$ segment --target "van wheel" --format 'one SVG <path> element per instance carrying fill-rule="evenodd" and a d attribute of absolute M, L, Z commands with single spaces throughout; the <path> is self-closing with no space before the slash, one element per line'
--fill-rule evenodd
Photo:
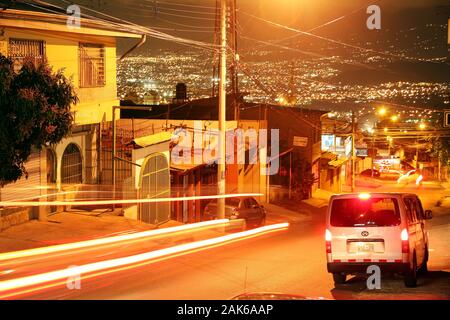
<path fill-rule="evenodd" d="M 405 275 L 404 280 L 405 286 L 411 288 L 416 287 L 417 283 L 417 263 L 415 253 L 413 259 L 413 264 L 412 269 L 408 270 L 406 274 Z"/>
<path fill-rule="evenodd" d="M 423 274 L 428 272 L 427 264 L 429 256 L 429 254 L 428 247 L 425 247 L 424 259 L 422 264 L 420 268 L 419 269 L 419 273 Z"/>
<path fill-rule="evenodd" d="M 337 273 L 333 273 L 333 279 L 335 284 L 344 284 L 346 280 L 346 276 L 345 274 Z"/>

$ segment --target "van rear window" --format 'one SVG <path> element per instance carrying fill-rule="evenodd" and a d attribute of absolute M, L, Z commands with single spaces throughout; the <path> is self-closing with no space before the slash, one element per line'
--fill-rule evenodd
<path fill-rule="evenodd" d="M 362 199 L 358 198 L 340 199 L 333 200 L 331 208 L 330 223 L 332 226 L 339 227 L 372 227 L 395 226 L 400 224 L 400 213 L 397 199 L 386 197 L 374 197 L 376 198 Z"/>

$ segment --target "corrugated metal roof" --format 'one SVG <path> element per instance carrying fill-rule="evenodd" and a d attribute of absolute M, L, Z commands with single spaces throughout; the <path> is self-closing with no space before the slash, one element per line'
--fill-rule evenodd
<path fill-rule="evenodd" d="M 320 158 L 322 159 L 329 160 L 335 160 L 337 157 L 337 155 L 331 152 L 326 152 L 322 153 L 322 154 Z"/>
<path fill-rule="evenodd" d="M 342 158 L 328 162 L 328 165 L 335 167 L 338 167 L 344 164 L 348 159 L 346 158 Z"/>
<path fill-rule="evenodd" d="M 146 147 L 164 142 L 170 141 L 172 136 L 172 132 L 165 132 L 165 131 L 159 133 L 134 139 L 133 142 L 137 145 L 141 147 Z"/>

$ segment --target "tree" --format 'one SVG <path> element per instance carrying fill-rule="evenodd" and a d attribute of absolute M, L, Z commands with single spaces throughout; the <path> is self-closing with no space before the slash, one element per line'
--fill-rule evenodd
<path fill-rule="evenodd" d="M 441 163 L 441 165 L 446 166 L 450 164 L 450 138 L 444 137 L 432 137 L 427 140 L 430 142 L 430 146 L 427 151 L 431 157 L 438 159 Z"/>
<path fill-rule="evenodd" d="M 72 104 L 76 104 L 78 100 L 71 82 L 63 74 L 61 69 L 54 73 L 46 61 L 37 64 L 31 59 L 25 59 L 23 66 L 18 72 L 14 72 L 13 61 L 0 54 L 0 186 L 16 181 L 23 176 L 27 177 L 27 172 L 24 164 L 34 149 L 41 150 L 43 147 L 56 144 L 69 134 L 73 118 L 70 108 Z"/>

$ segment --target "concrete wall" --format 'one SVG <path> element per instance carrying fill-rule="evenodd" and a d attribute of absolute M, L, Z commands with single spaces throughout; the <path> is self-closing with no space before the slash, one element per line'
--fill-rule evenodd
<path fill-rule="evenodd" d="M 32 219 L 37 219 L 36 214 L 37 216 L 36 209 L 38 208 L 9 208 L 5 209 L 0 209 L 0 232 L 10 227 L 21 224 L 27 222 Z"/>

